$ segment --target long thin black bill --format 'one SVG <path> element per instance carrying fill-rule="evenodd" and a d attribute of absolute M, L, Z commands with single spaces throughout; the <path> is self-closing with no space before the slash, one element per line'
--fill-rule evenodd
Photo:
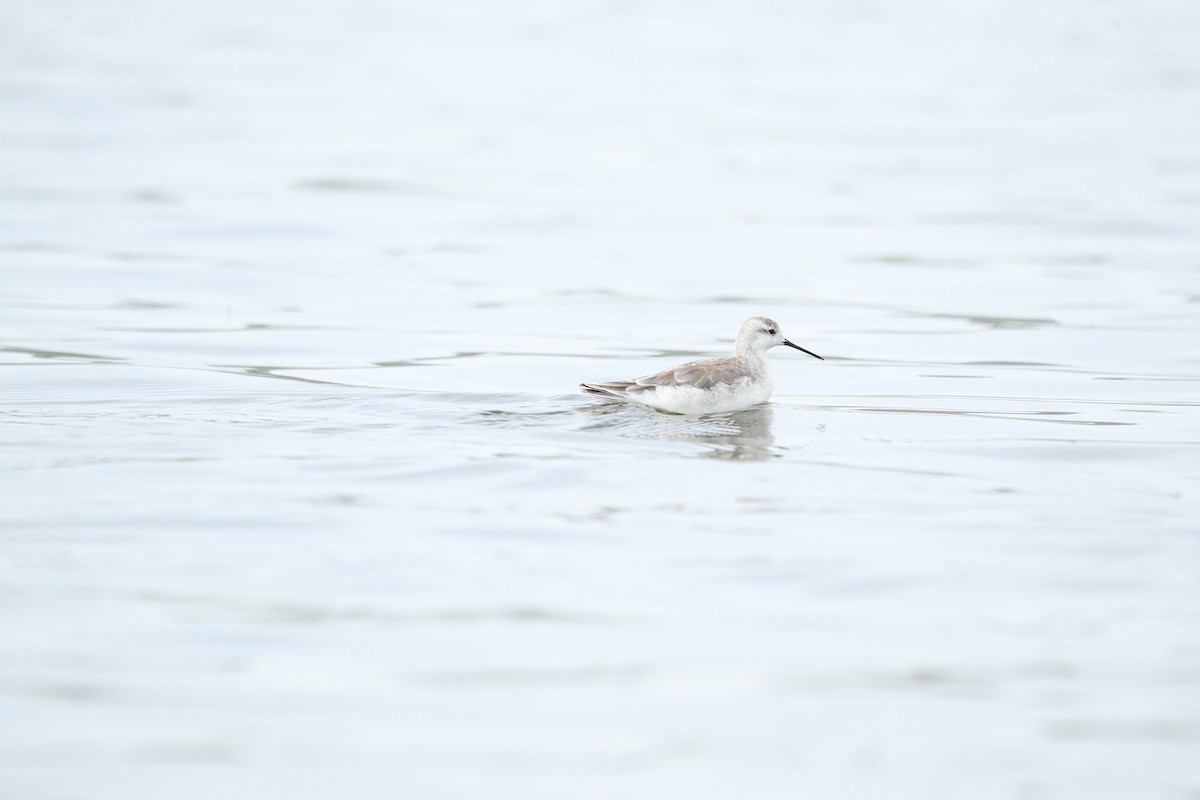
<path fill-rule="evenodd" d="M 795 344 L 785 339 L 782 343 L 785 345 L 801 351 L 820 360 L 824 360 L 822 357 Z"/>

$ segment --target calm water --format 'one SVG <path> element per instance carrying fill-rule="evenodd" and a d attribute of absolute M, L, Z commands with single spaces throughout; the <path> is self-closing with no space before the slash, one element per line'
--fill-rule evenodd
<path fill-rule="evenodd" d="M 1193 2 L 934 3 L 611 2 L 91 3 L 16 0 L 0 13 L 0 799 L 383 798 L 1195 798 L 1200 792 L 1200 10 Z M 594 404 L 574 390 L 580 380 L 624 378 L 729 348 L 741 319 L 765 312 L 827 362 L 775 350 L 777 393 L 770 406 L 699 420 Z"/>

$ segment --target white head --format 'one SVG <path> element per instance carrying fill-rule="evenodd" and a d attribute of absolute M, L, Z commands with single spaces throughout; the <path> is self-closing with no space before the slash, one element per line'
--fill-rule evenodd
<path fill-rule="evenodd" d="M 779 325 L 772 319 L 762 316 L 752 316 L 743 323 L 739 332 L 735 348 L 735 354 L 739 356 L 764 353 L 774 346 L 781 345 L 792 347 L 816 358 L 824 360 L 819 356 L 787 340 L 782 333 Z"/>

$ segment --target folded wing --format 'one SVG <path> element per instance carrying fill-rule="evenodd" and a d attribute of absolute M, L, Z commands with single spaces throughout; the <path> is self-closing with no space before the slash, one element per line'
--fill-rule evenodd
<path fill-rule="evenodd" d="M 692 387 L 701 390 L 708 390 L 721 384 L 731 384 L 745 378 L 745 372 L 738 369 L 734 358 L 718 358 L 694 361 L 673 367 L 658 373 L 632 380 L 580 384 L 585 393 L 596 396 L 620 399 L 636 399 L 643 393 L 654 392 L 661 388 Z"/>

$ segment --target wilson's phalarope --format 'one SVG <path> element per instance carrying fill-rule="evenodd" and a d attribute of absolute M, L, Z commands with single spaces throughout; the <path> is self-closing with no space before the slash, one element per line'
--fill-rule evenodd
<path fill-rule="evenodd" d="M 597 383 L 582 383 L 581 387 L 585 393 L 608 400 L 641 403 L 666 412 L 691 415 L 726 412 L 750 407 L 767 401 L 773 390 L 773 381 L 766 351 L 777 345 L 789 346 L 819 359 L 823 358 L 787 340 L 776 322 L 764 316 L 752 316 L 743 323 L 738 335 L 733 356 L 692 361 L 639 379 Z"/>

